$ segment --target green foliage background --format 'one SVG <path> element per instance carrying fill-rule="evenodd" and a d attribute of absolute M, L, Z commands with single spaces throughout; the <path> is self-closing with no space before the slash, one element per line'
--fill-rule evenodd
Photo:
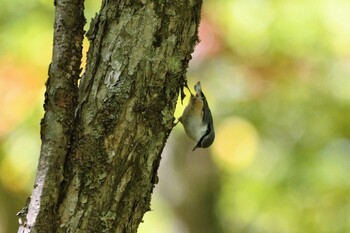
<path fill-rule="evenodd" d="M 156 188 L 152 203 L 152 212 L 145 214 L 145 222 L 140 227 L 139 232 L 197 232 L 182 220 L 183 215 L 176 211 L 176 206 L 169 196 L 178 193 L 181 197 L 178 202 L 192 195 L 198 198 L 205 194 L 195 187 L 184 189 L 185 180 L 197 172 L 200 161 L 208 161 L 213 166 L 205 168 L 216 173 L 215 183 L 219 188 L 210 190 L 216 198 L 208 202 L 222 232 L 315 233 L 350 232 L 350 122 L 350 2 L 346 0 L 269 0 L 209 0 L 204 2 L 200 34 L 201 42 L 197 47 L 190 65 L 188 78 L 192 86 L 199 79 L 206 94 L 214 116 L 217 137 L 213 147 L 191 153 L 192 144 L 179 125 L 173 132 L 164 152 L 159 175 L 160 183 Z M 53 3 L 41 0 L 2 0 L 0 13 L 0 232 L 16 232 L 17 220 L 15 215 L 23 206 L 32 189 L 40 149 L 39 124 L 43 113 L 42 109 L 44 86 L 51 57 L 54 8 Z M 88 23 L 98 9 L 98 4 L 90 0 L 86 4 Z M 174 169 L 174 162 L 190 164 L 189 159 L 197 161 L 187 170 Z M 180 103 L 176 115 L 180 115 L 183 107 Z M 170 189 L 165 183 L 176 180 Z M 183 160 L 175 160 L 183 155 Z"/>

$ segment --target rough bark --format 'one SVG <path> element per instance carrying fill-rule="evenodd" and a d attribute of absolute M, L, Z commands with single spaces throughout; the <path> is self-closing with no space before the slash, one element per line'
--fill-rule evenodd
<path fill-rule="evenodd" d="M 49 118 L 44 118 L 42 129 L 43 146 L 37 179 L 47 176 L 50 172 L 45 161 L 54 161 L 57 171 L 50 178 L 52 185 L 48 186 L 44 183 L 38 196 L 41 206 L 29 205 L 28 213 L 39 210 L 38 218 L 32 223 L 27 222 L 26 232 L 136 232 L 145 212 L 150 210 L 150 201 L 153 188 L 158 179 L 157 172 L 163 148 L 173 126 L 175 106 L 179 91 L 184 85 L 186 69 L 195 45 L 198 40 L 197 33 L 200 18 L 201 0 L 155 1 L 129 1 L 125 0 L 113 1 L 104 0 L 100 12 L 93 20 L 87 35 L 90 41 L 86 70 L 77 93 L 74 80 L 72 89 L 55 87 L 55 92 L 61 92 L 64 96 L 78 93 L 78 102 L 75 108 L 75 95 L 68 101 L 58 101 L 66 107 L 67 118 L 52 121 L 64 124 L 67 128 L 60 129 L 61 134 L 53 135 L 46 131 L 45 119 L 49 122 Z M 63 115 L 55 109 L 49 112 L 47 100 L 45 117 L 50 114 Z M 54 140 L 47 148 L 49 154 L 43 155 L 45 140 Z M 55 192 L 44 196 L 44 191 L 50 192 L 47 187 Z M 57 124 L 50 125 L 51 130 L 57 130 Z M 74 124 L 74 133 L 69 127 Z M 46 226 L 36 225 L 40 222 Z M 40 215 L 41 211 L 48 216 Z M 64 178 L 62 182 L 62 170 Z M 49 81 L 47 87 L 49 92 Z"/>
<path fill-rule="evenodd" d="M 72 135 L 73 122 L 74 118 L 74 111 L 77 101 L 77 86 L 79 75 L 81 71 L 82 43 L 84 35 L 83 27 L 85 23 L 85 19 L 83 13 L 84 9 L 83 0 L 57 0 L 55 3 L 56 9 L 54 27 L 54 40 L 52 62 L 49 68 L 49 75 L 46 85 L 45 101 L 44 105 L 45 115 L 41 122 L 41 138 L 42 142 L 39 163 L 34 188 L 31 197 L 28 202 L 28 206 L 23 209 L 19 214 L 20 220 L 20 225 L 19 232 L 54 232 L 55 227 L 55 213 L 60 190 L 60 184 L 63 179 L 64 161 L 67 154 Z"/>

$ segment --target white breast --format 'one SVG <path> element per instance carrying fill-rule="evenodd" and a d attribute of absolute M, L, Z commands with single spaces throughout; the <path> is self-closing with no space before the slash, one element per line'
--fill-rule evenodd
<path fill-rule="evenodd" d="M 203 125 L 201 119 L 195 119 L 191 118 L 193 119 L 188 119 L 185 129 L 187 135 L 196 142 L 198 142 L 200 139 L 205 133 L 207 129 L 207 125 Z"/>

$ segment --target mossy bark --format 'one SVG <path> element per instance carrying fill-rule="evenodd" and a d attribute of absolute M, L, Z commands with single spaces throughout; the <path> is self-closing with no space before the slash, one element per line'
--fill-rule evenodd
<path fill-rule="evenodd" d="M 152 191 L 158 179 L 157 172 L 163 148 L 173 126 L 175 106 L 179 91 L 184 85 L 186 72 L 194 47 L 198 40 L 197 36 L 202 0 L 152 1 L 112 1 L 104 0 L 101 9 L 92 22 L 87 36 L 90 42 L 86 68 L 79 87 L 76 88 L 76 70 L 66 77 L 74 83 L 71 89 L 62 88 L 58 85 L 47 86 L 48 91 L 53 90 L 61 95 L 71 97 L 66 100 L 58 97 L 57 102 L 66 108 L 67 117 L 60 119 L 60 123 L 68 126 L 66 130 L 54 124 L 50 124 L 50 119 L 45 117 L 51 114 L 60 116 L 54 108 L 50 114 L 47 108 L 42 129 L 43 149 L 47 140 L 51 141 L 46 148 L 51 153 L 44 157 L 42 149 L 36 182 L 42 189 L 41 193 L 33 192 L 27 215 L 36 211 L 36 217 L 32 222 L 26 221 L 20 228 L 19 232 L 136 232 L 145 212 L 149 210 Z M 51 138 L 51 130 L 60 132 Z M 46 96 L 46 107 L 51 98 Z M 33 205 L 34 195 L 38 205 Z M 71 67 L 68 62 L 63 68 Z M 53 59 L 50 71 L 55 63 Z M 81 41 L 74 41 L 81 46 Z M 53 184 L 46 186 L 48 182 Z"/>

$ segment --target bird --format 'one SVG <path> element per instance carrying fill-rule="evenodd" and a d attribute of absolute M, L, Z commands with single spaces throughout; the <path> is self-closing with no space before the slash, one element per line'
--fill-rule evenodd
<path fill-rule="evenodd" d="M 195 95 L 189 90 L 191 94 L 190 99 L 188 104 L 184 110 L 182 116 L 178 120 L 183 126 L 185 131 L 189 138 L 197 142 L 192 151 L 196 150 L 198 148 L 206 148 L 210 146 L 214 141 L 215 137 L 215 133 L 212 115 L 206 98 L 202 90 L 200 82 L 199 81 L 194 85 Z"/>

